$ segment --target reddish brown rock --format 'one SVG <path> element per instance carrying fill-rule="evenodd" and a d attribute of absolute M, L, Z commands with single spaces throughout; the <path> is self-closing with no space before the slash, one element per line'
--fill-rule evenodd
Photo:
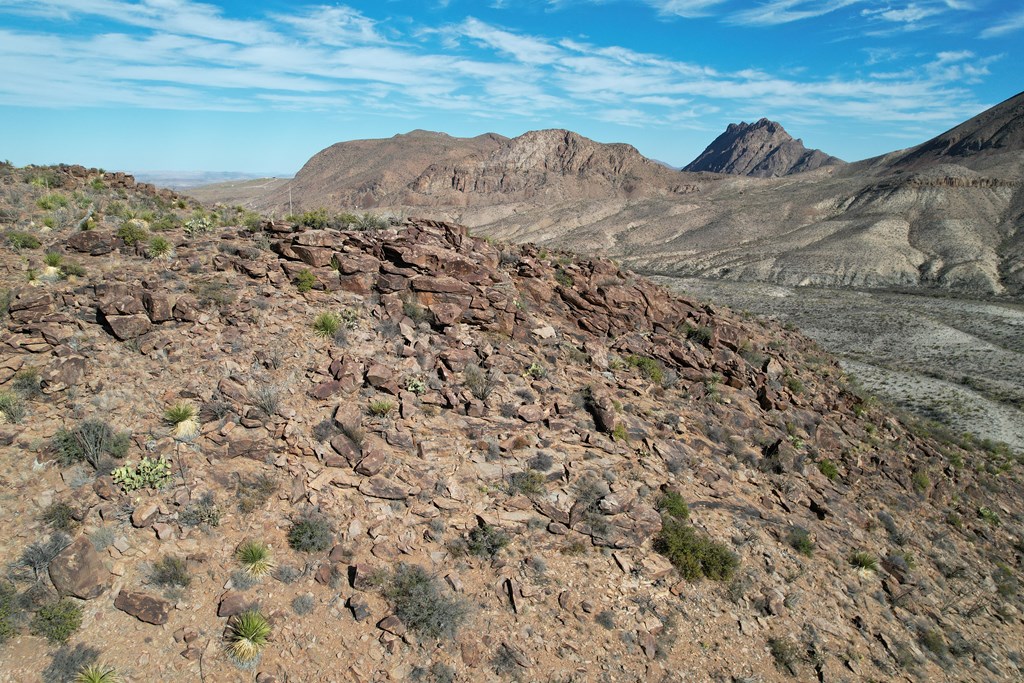
<path fill-rule="evenodd" d="M 109 582 L 110 574 L 103 565 L 101 557 L 87 537 L 81 536 L 73 543 L 58 554 L 49 564 L 49 575 L 55 587 L 61 595 L 71 595 L 85 600 L 94 599 L 105 591 Z"/>
<path fill-rule="evenodd" d="M 114 604 L 116 608 L 135 617 L 143 622 L 155 625 L 163 625 L 168 621 L 171 605 L 169 601 L 139 592 L 132 592 L 121 590 L 115 599 Z"/>

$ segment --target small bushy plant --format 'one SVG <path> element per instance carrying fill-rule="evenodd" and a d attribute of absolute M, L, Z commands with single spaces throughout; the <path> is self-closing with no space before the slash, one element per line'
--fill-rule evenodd
<path fill-rule="evenodd" d="M 824 459 L 818 463 L 819 471 L 827 478 L 834 481 L 839 475 L 838 467 L 830 459 Z"/>
<path fill-rule="evenodd" d="M 313 323 L 313 329 L 317 336 L 327 339 L 331 339 L 337 335 L 341 327 L 341 321 L 338 315 L 331 312 L 321 312 L 315 319 Z"/>
<path fill-rule="evenodd" d="M 868 553 L 863 551 L 858 551 L 851 554 L 849 558 L 849 563 L 855 568 L 868 571 L 877 571 L 877 561 L 875 557 Z"/>
<path fill-rule="evenodd" d="M 305 516 L 294 522 L 288 534 L 288 542 L 290 547 L 296 550 L 304 552 L 321 552 L 330 548 L 334 540 L 334 535 L 329 523 L 324 519 L 318 516 Z"/>
<path fill-rule="evenodd" d="M 122 240 L 128 246 L 133 246 L 147 238 L 147 230 L 141 225 L 139 221 L 133 219 L 126 222 L 120 226 L 115 235 Z"/>
<path fill-rule="evenodd" d="M 91 664 L 82 668 L 75 679 L 75 683 L 121 683 L 123 679 L 115 668 L 99 664 Z"/>
<path fill-rule="evenodd" d="M 660 362 L 654 359 L 635 355 L 631 355 L 626 358 L 627 364 L 638 369 L 642 375 L 656 385 L 660 385 L 664 379 L 664 371 Z"/>
<path fill-rule="evenodd" d="M 104 456 L 120 459 L 126 455 L 130 444 L 130 434 L 126 432 L 116 432 L 107 422 L 96 419 L 84 420 L 73 429 L 60 428 L 50 443 L 58 462 L 64 467 L 84 461 L 99 469 Z"/>
<path fill-rule="evenodd" d="M 798 552 L 808 557 L 812 557 L 815 547 L 815 545 L 808 531 L 802 527 L 794 526 L 790 530 L 787 536 L 787 543 Z"/>
<path fill-rule="evenodd" d="M 370 401 L 368 408 L 370 415 L 377 417 L 383 417 L 389 414 L 393 410 L 395 406 L 393 402 L 387 399 L 375 399 Z"/>
<path fill-rule="evenodd" d="M 739 557 L 725 546 L 702 535 L 689 525 L 668 517 L 663 523 L 663 528 L 655 539 L 654 549 L 667 557 L 685 579 L 695 581 L 706 578 L 718 581 L 728 581 L 739 565 Z"/>
<path fill-rule="evenodd" d="M 316 276 L 308 269 L 303 269 L 295 276 L 294 281 L 297 287 L 298 291 L 303 293 L 311 291 L 316 282 Z"/>
<path fill-rule="evenodd" d="M 21 423 L 27 414 L 27 409 L 25 401 L 23 397 L 14 391 L 4 391 L 0 393 L 0 416 L 5 421 L 12 423 Z"/>
<path fill-rule="evenodd" d="M 44 510 L 41 517 L 44 522 L 53 529 L 57 531 L 69 531 L 78 525 L 74 517 L 76 510 L 69 504 L 63 501 L 55 501 L 48 506 Z"/>
<path fill-rule="evenodd" d="M 177 556 L 167 555 L 154 563 L 151 575 L 152 584 L 165 587 L 187 587 L 191 582 L 186 560 Z"/>
<path fill-rule="evenodd" d="M 171 250 L 171 243 L 165 238 L 161 236 L 154 236 L 149 241 L 146 251 L 146 255 L 152 259 L 158 259 L 168 255 Z"/>
<path fill-rule="evenodd" d="M 392 604 L 396 615 L 406 626 L 420 635 L 432 639 L 453 638 L 467 615 L 467 608 L 459 599 L 444 588 L 437 579 L 418 566 L 400 564 L 384 585 L 384 595 Z"/>
<path fill-rule="evenodd" d="M 269 546 L 261 540 L 246 540 L 238 547 L 235 554 L 237 559 L 247 573 L 254 577 L 262 577 L 271 572 L 274 566 Z"/>
<path fill-rule="evenodd" d="M 678 492 L 672 491 L 667 491 L 658 499 L 657 506 L 659 511 L 681 521 L 687 520 L 689 516 L 689 509 L 687 504 L 683 498 Z"/>
<path fill-rule="evenodd" d="M 64 643 L 82 624 L 82 609 L 68 599 L 63 599 L 55 603 L 41 607 L 37 612 L 30 625 L 30 629 L 33 634 L 43 636 L 53 643 Z"/>

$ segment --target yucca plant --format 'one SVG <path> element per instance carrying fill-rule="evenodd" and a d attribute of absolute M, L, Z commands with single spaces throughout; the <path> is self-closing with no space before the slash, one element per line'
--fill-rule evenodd
<path fill-rule="evenodd" d="M 261 577 L 269 573 L 274 567 L 269 546 L 262 541 L 254 540 L 246 540 L 236 549 L 236 557 L 248 574 L 255 577 Z"/>
<path fill-rule="evenodd" d="M 47 251 L 44 257 L 44 263 L 49 267 L 57 268 L 63 263 L 63 256 L 59 252 L 51 251 Z"/>
<path fill-rule="evenodd" d="M 80 670 L 75 679 L 75 683 L 122 683 L 123 679 L 114 668 L 96 664 L 92 664 L 84 667 Z"/>
<path fill-rule="evenodd" d="M 328 312 L 323 312 L 314 320 L 313 327 L 314 331 L 317 335 L 327 339 L 333 338 L 339 331 L 341 324 L 341 320 L 336 314 Z"/>
<path fill-rule="evenodd" d="M 271 632 L 271 627 L 266 617 L 256 610 L 248 610 L 238 615 L 231 624 L 228 637 L 230 654 L 241 664 L 249 664 L 255 662 L 268 642 Z"/>
<path fill-rule="evenodd" d="M 199 432 L 199 423 L 197 419 L 198 412 L 196 408 L 192 403 L 185 401 L 180 401 L 165 410 L 164 415 L 164 419 L 173 426 L 173 434 L 176 439 L 188 439 L 193 437 Z"/>
<path fill-rule="evenodd" d="M 160 236 L 155 236 L 149 241 L 146 253 L 149 258 L 154 259 L 161 258 L 169 254 L 171 247 L 170 241 Z"/>

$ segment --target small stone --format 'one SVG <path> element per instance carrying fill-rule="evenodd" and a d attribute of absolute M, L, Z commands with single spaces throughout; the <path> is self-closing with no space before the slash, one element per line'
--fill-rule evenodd
<path fill-rule="evenodd" d="M 365 621 L 372 615 L 368 604 L 365 598 L 360 595 L 353 595 L 348 601 L 348 607 L 351 610 L 356 621 Z"/>
<path fill-rule="evenodd" d="M 158 539 L 162 541 L 171 539 L 173 536 L 174 527 L 170 524 L 164 523 L 155 523 L 151 526 L 155 532 Z"/>
<path fill-rule="evenodd" d="M 167 622 L 171 606 L 169 601 L 139 592 L 132 592 L 121 590 L 115 599 L 114 606 L 118 609 L 137 618 L 141 621 L 155 625 L 161 625 Z"/>
<path fill-rule="evenodd" d="M 155 520 L 159 513 L 159 501 L 153 500 L 149 500 L 141 502 L 134 510 L 131 518 L 133 526 L 137 528 L 142 528 L 148 526 Z"/>
<path fill-rule="evenodd" d="M 234 616 L 246 611 L 250 606 L 250 602 L 245 595 L 240 592 L 231 590 L 224 593 L 219 601 L 217 615 L 220 617 L 229 617 Z"/>

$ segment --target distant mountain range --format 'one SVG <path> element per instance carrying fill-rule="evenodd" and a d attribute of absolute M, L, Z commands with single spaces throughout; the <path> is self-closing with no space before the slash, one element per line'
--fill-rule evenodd
<path fill-rule="evenodd" d="M 531 241 L 616 257 L 635 269 L 653 273 L 764 281 L 795 285 L 883 287 L 933 287 L 973 294 L 1024 294 L 1024 92 L 919 146 L 849 164 L 818 150 L 808 150 L 777 123 L 766 120 L 732 125 L 682 172 L 646 158 L 628 144 L 602 144 L 566 130 L 533 131 L 511 139 L 493 133 L 466 139 L 421 130 L 387 139 L 337 143 L 313 156 L 290 182 L 259 185 L 237 200 L 279 214 L 298 209 L 364 210 L 407 215 L 424 215 L 462 222 L 482 234 L 518 241 Z M 214 196 L 201 189 L 190 192 L 200 200 Z"/>
<path fill-rule="evenodd" d="M 256 174 L 243 172 L 223 171 L 134 171 L 133 175 L 138 181 L 151 183 L 159 186 L 177 190 L 198 187 L 216 183 L 249 180 L 268 177 L 291 178 L 291 174 Z"/>

